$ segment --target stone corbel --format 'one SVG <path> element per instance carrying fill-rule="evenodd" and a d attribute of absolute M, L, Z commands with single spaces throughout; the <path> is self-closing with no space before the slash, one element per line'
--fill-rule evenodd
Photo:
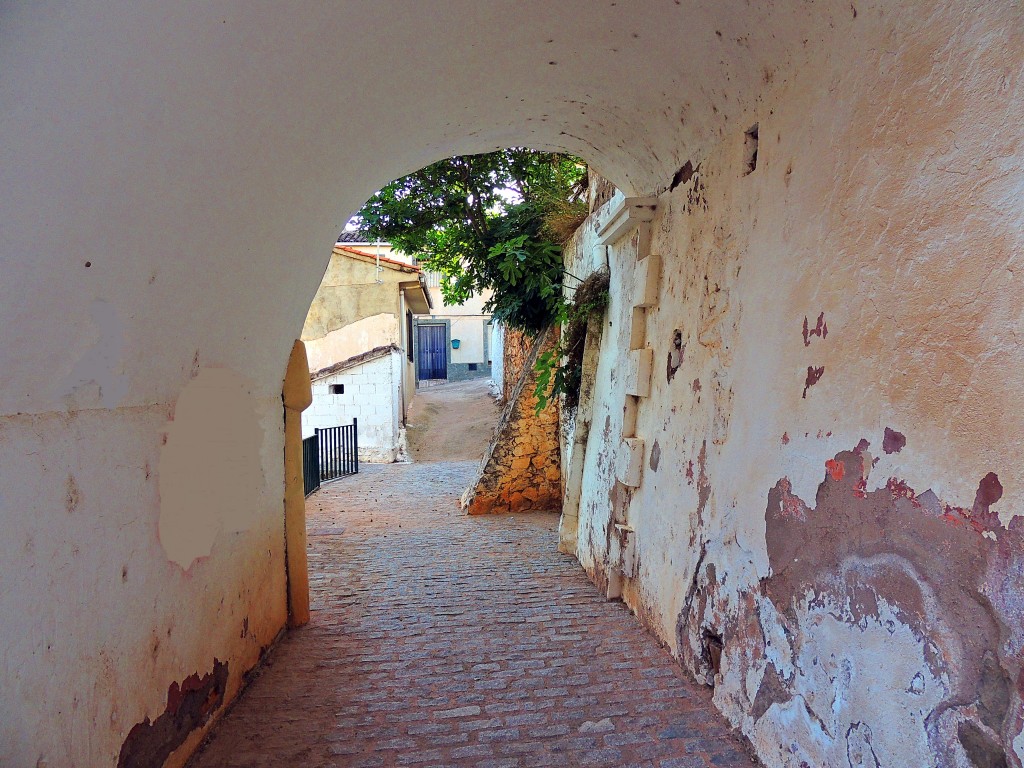
<path fill-rule="evenodd" d="M 649 308 L 657 305 L 660 297 L 661 255 L 651 254 L 636 263 L 634 278 L 633 307 L 638 308 Z"/>
<path fill-rule="evenodd" d="M 620 199 L 610 210 L 608 219 L 598 230 L 598 245 L 610 245 L 641 224 L 651 222 L 654 217 L 658 201 L 657 197 L 633 197 Z"/>
<path fill-rule="evenodd" d="M 633 350 L 628 353 L 628 367 L 626 379 L 626 394 L 638 397 L 648 397 L 650 393 L 651 380 L 653 371 L 654 352 L 652 348 L 647 347 Z"/>

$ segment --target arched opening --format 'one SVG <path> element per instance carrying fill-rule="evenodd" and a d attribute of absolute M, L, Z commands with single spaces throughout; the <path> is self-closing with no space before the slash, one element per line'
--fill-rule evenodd
<path fill-rule="evenodd" d="M 809 12 L 803 3 L 530 4 L 519 8 L 457 0 L 414 12 L 398 1 L 312 9 L 120 8 L 44 3 L 12 5 L 0 26 L 3 209 L 0 213 L 0 502 L 5 532 L 0 559 L 3 697 L 0 701 L 0 751 L 11 764 L 113 764 L 132 729 L 169 729 L 179 764 L 286 622 L 281 391 L 287 361 L 333 240 L 347 216 L 381 183 L 443 156 L 519 144 L 578 153 L 631 196 L 657 197 L 649 254 L 663 257 L 657 308 L 619 294 L 601 344 L 622 353 L 599 359 L 591 441 L 635 419 L 636 434 L 596 454 L 581 492 L 579 539 L 598 560 L 633 536 L 639 558 L 621 593 L 692 671 L 715 682 L 715 702 L 770 764 L 1021 762 L 1019 572 L 1020 467 L 1021 349 L 1013 330 L 1021 310 L 1012 257 L 1020 248 L 1020 8 L 1009 0 L 971 6 L 826 3 Z M 189 447 L 257 433 L 259 442 L 194 470 L 165 498 L 165 451 L 189 462 Z M 198 524 L 214 536 L 208 552 L 162 540 L 161 511 L 176 499 L 205 505 Z M 246 476 L 264 480 L 242 515 L 212 503 Z M 226 400 L 196 436 L 184 421 Z M 624 512 L 614 541 L 595 512 Z M 618 287 L 644 285 L 634 257 Z M 750 165 L 750 126 L 757 125 L 755 168 Z M 643 324 L 644 346 L 627 333 Z"/>

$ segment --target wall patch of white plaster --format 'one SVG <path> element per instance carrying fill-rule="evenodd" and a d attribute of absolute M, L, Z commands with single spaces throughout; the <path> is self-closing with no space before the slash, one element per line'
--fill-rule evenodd
<path fill-rule="evenodd" d="M 167 426 L 167 438 L 160 455 L 159 476 L 160 509 L 159 538 L 168 558 L 187 570 L 196 559 L 210 554 L 217 536 L 223 531 L 233 533 L 248 530 L 260 507 L 260 496 L 265 483 L 261 465 L 259 448 L 263 439 L 255 400 L 246 382 L 230 369 L 206 368 L 184 388 L 176 404 L 173 419 Z"/>

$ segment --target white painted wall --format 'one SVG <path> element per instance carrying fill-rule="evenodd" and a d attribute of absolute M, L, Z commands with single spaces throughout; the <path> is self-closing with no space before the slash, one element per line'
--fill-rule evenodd
<path fill-rule="evenodd" d="M 715 686 L 714 700 L 771 766 L 1022 764 L 1024 753 L 1019 685 L 1024 634 L 1018 577 L 1024 567 L 1022 471 L 1024 348 L 1015 332 L 1024 306 L 1014 263 L 1024 244 L 1024 216 L 1009 212 L 1024 192 L 1024 101 L 1013 95 L 1024 74 L 1024 28 L 1019 10 L 1000 17 L 1004 38 L 940 15 L 893 28 L 884 14 L 859 8 L 858 19 L 888 41 L 853 70 L 847 65 L 860 42 L 846 35 L 821 68 L 803 70 L 750 106 L 746 119 L 693 159 L 696 176 L 658 197 L 655 220 L 597 251 L 595 234 L 613 206 L 605 207 L 579 234 L 566 266 L 586 273 L 606 253 L 613 282 L 598 370 L 595 414 L 585 457 L 577 553 L 602 585 L 620 560 L 609 526 L 618 521 L 636 530 L 623 597 L 695 674 Z M 634 430 L 627 419 L 633 346 L 655 355 L 649 393 L 638 400 Z M 637 314 L 636 276 L 645 252 L 662 257 L 658 301 Z M 639 482 L 624 485 L 617 463 L 625 437 L 643 441 Z M 974 509 L 982 477 L 995 472 L 1003 489 L 991 519 Z M 703 653 L 708 631 L 725 641 L 721 673 L 713 675 Z M 744 132 L 759 123 L 758 167 L 750 174 L 744 163 Z M 989 756 L 972 762 L 963 733 L 985 733 Z M 884 447 L 886 428 L 905 433 L 905 448 Z M 992 109 L 972 111 L 970 93 L 990 93 Z M 1000 690 L 999 714 L 987 716 L 983 702 Z M 996 64 L 1011 53 L 1016 64 L 1012 75 Z M 798 584 L 793 593 L 775 591 L 788 579 Z M 810 367 L 821 375 L 808 387 Z M 917 87 L 931 81 L 932 97 Z"/>
<path fill-rule="evenodd" d="M 489 353 L 491 357 L 491 379 L 499 392 L 503 392 L 504 382 L 504 342 L 505 328 L 500 322 L 496 321 L 491 326 L 490 344 Z"/>
<path fill-rule="evenodd" d="M 302 432 L 304 438 L 313 435 L 315 429 L 351 424 L 353 418 L 358 419 L 358 445 L 360 461 L 386 463 L 395 461 L 398 449 L 401 412 L 401 396 L 400 392 L 402 353 L 393 351 L 387 355 L 313 382 L 313 403 L 302 415 Z M 344 394 L 330 394 L 330 385 L 344 384 Z"/>
<path fill-rule="evenodd" d="M 451 317 L 451 338 L 460 340 L 460 348 L 451 350 L 451 359 L 453 363 L 486 363 L 484 352 L 484 338 L 486 318 L 481 316 Z"/>

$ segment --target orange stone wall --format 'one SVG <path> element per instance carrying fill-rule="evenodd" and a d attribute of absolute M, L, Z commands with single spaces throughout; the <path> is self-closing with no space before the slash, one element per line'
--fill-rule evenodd
<path fill-rule="evenodd" d="M 519 330 L 507 328 L 504 335 L 503 362 L 504 372 L 502 396 L 505 403 L 510 402 L 514 391 L 518 383 L 526 361 L 530 355 L 532 348 L 533 338 Z"/>
<path fill-rule="evenodd" d="M 495 435 L 481 465 L 477 481 L 463 496 L 462 505 L 470 515 L 547 510 L 558 513 L 561 509 L 561 481 L 557 402 L 551 402 L 537 414 L 536 409 L 537 399 L 534 393 L 537 379 L 534 365 L 539 352 L 553 348 L 558 338 L 556 331 L 549 331 L 530 345 L 530 339 L 519 332 L 509 331 L 506 335 L 505 373 L 518 372 L 517 376 L 506 375 L 506 403 Z"/>

